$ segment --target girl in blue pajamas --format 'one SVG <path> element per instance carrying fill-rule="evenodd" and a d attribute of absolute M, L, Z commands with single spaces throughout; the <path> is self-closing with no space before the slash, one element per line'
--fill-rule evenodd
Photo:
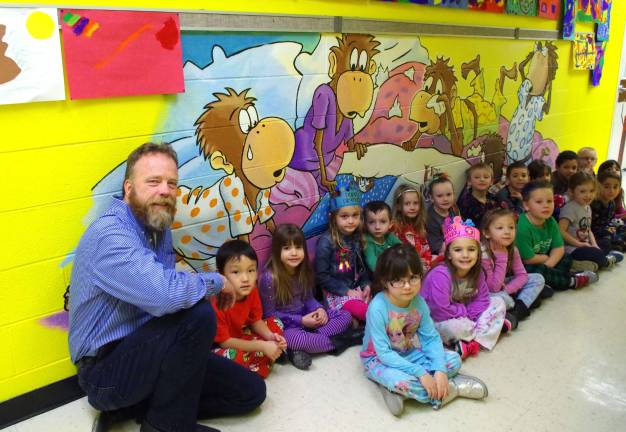
<path fill-rule="evenodd" d="M 396 245 L 384 251 L 378 259 L 375 274 L 374 290 L 378 292 L 368 308 L 363 346 L 360 355 L 367 377 L 379 384 L 386 406 L 396 416 L 402 412 L 404 399 L 408 397 L 437 408 L 459 396 L 482 400 L 487 394 L 486 386 L 478 379 L 457 374 L 462 364 L 458 353 L 444 350 L 441 339 L 435 327 L 427 305 L 419 295 L 423 268 L 418 254 L 414 249 L 405 245 Z"/>

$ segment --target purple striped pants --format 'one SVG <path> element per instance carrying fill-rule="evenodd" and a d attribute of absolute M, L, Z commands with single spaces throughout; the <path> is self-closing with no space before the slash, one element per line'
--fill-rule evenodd
<path fill-rule="evenodd" d="M 330 351 L 335 348 L 329 337 L 342 333 L 352 325 L 352 316 L 348 311 L 340 310 L 327 309 L 328 321 L 325 325 L 316 329 L 306 329 L 302 327 L 294 327 L 284 330 L 284 336 L 290 349 L 297 351 L 304 351 L 308 353 L 321 353 Z"/>

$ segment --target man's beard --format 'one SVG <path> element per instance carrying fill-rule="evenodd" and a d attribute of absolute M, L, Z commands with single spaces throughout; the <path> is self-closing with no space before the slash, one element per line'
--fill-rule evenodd
<path fill-rule="evenodd" d="M 175 202 L 174 198 L 158 198 L 150 199 L 143 203 L 138 200 L 135 191 L 131 190 L 128 197 L 130 208 L 138 219 L 143 222 L 146 226 L 155 231 L 162 231 L 169 227 L 172 223 L 176 212 Z M 166 209 L 158 209 L 152 206 L 156 204 L 168 206 Z"/>

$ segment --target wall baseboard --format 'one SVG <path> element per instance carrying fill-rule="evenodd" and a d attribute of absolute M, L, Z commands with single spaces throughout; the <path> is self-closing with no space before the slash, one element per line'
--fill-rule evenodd
<path fill-rule="evenodd" d="M 0 403 L 0 429 L 4 428 L 63 405 L 85 396 L 85 394 L 78 384 L 77 375 L 70 377 Z"/>

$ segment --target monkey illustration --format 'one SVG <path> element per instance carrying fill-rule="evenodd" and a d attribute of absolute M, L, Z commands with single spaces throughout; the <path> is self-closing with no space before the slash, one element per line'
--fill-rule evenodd
<path fill-rule="evenodd" d="M 12 80 L 16 78 L 20 74 L 21 70 L 19 66 L 10 58 L 5 56 L 6 51 L 8 47 L 8 44 L 2 40 L 5 35 L 6 27 L 5 25 L 0 24 L 0 84 L 3 84 Z"/>
<path fill-rule="evenodd" d="M 370 35 L 344 34 L 338 41 L 338 46 L 332 47 L 329 56 L 329 83 L 318 86 L 314 93 L 311 107 L 306 114 L 303 126 L 296 131 L 294 156 L 289 166 L 297 170 L 310 172 L 317 183 L 321 193 L 335 190 L 336 183 L 334 178 L 341 162 L 335 153 L 337 149 L 342 143 L 346 143 L 349 151 L 355 151 L 360 159 L 367 150 L 366 144 L 354 142 L 354 132 L 353 119 L 358 115 L 363 117 L 372 103 L 374 91 L 374 82 L 372 76 L 376 70 L 376 62 L 372 59 L 379 51 L 375 48 L 380 44 Z"/>
<path fill-rule="evenodd" d="M 522 83 L 518 91 L 518 105 L 512 117 L 508 131 L 506 147 L 506 153 L 507 165 L 516 161 L 530 162 L 533 136 L 537 120 L 542 120 L 544 113 L 548 114 L 551 102 L 552 82 L 555 78 L 558 65 L 557 47 L 550 42 L 538 42 L 532 52 L 520 63 L 519 68 L 522 79 Z"/>
<path fill-rule="evenodd" d="M 287 165 L 291 159 L 294 149 L 294 135 L 292 129 L 283 119 L 272 117 L 260 119 L 254 105 L 255 98 L 247 96 L 249 88 L 238 94 L 233 88 L 226 88 L 227 93 L 214 93 L 216 100 L 205 105 L 205 112 L 195 121 L 197 142 L 200 151 L 215 170 L 223 170 L 227 175 L 209 187 L 200 186 L 193 189 L 183 185 L 178 188 L 177 215 L 171 228 L 176 252 L 197 271 L 206 271 L 210 269 L 209 264 L 221 244 L 228 240 L 236 238 L 248 240 L 248 236 L 257 221 L 266 225 L 270 231 L 274 231 L 273 212 L 269 201 L 270 189 L 284 178 Z"/>
<path fill-rule="evenodd" d="M 424 77 L 424 89 L 416 94 L 412 102 L 410 119 L 418 124 L 418 129 L 412 138 L 403 144 L 404 150 L 412 150 L 416 145 L 421 135 L 425 133 L 431 135 L 445 135 L 450 139 L 453 154 L 462 155 L 465 145 L 477 139 L 481 134 L 497 132 L 501 110 L 507 99 L 502 94 L 505 78 L 517 79 L 516 63 L 512 68 L 508 69 L 503 66 L 500 69 L 500 76 L 495 83 L 493 96 L 491 102 L 485 99 L 485 91 L 484 74 L 480 64 L 480 55 L 472 60 L 461 65 L 463 79 L 467 79 L 472 71 L 475 75 L 470 84 L 473 89 L 473 93 L 466 97 L 460 97 L 457 92 L 456 78 L 453 66 L 449 64 L 449 59 L 439 58 L 426 67 Z"/>

